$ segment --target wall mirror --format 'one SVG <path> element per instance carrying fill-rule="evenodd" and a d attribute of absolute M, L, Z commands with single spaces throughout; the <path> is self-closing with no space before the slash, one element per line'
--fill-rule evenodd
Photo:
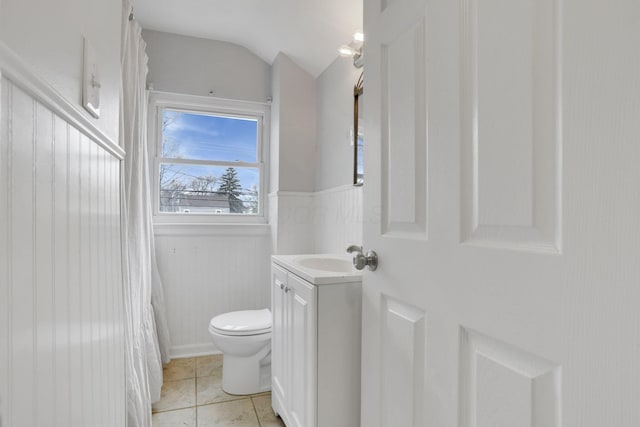
<path fill-rule="evenodd" d="M 363 150 L 364 136 L 362 118 L 362 106 L 363 84 L 363 74 L 362 72 L 354 88 L 354 110 L 353 143 L 354 151 L 353 174 L 353 185 L 363 185 Z"/>

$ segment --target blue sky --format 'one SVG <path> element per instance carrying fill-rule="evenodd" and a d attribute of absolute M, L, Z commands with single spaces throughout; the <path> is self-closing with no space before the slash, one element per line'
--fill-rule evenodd
<path fill-rule="evenodd" d="M 257 138 L 258 124 L 255 119 L 236 118 L 198 114 L 169 110 L 164 110 L 163 115 L 163 157 L 169 157 L 199 160 L 215 160 L 233 162 L 256 162 L 257 158 L 256 143 Z M 193 177 L 208 175 L 219 177 L 224 173 L 225 167 L 175 165 L 172 169 L 178 171 L 176 178 L 190 182 Z M 259 173 L 257 169 L 236 167 L 243 188 L 249 188 L 254 185 L 258 185 Z"/>

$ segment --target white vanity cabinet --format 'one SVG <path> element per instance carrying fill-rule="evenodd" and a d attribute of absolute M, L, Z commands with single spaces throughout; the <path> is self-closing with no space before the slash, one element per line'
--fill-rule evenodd
<path fill-rule="evenodd" d="M 274 410 L 284 421 L 288 427 L 350 427 L 360 425 L 360 343 L 361 321 L 361 279 L 357 272 L 348 277 L 340 276 L 331 280 L 321 279 L 322 284 L 311 283 L 317 276 L 305 274 L 310 270 L 302 271 L 287 263 L 295 256 L 273 256 L 271 283 L 272 305 L 272 405 Z M 349 280 L 343 283 L 336 280 Z"/>
<path fill-rule="evenodd" d="M 316 346 L 316 288 L 273 264 L 272 297 L 272 399 L 276 399 L 280 405 L 275 409 L 286 422 L 288 427 L 302 427 L 314 425 L 315 409 L 316 362 L 315 358 Z"/>

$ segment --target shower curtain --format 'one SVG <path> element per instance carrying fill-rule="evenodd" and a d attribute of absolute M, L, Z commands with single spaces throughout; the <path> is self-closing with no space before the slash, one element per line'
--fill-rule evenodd
<path fill-rule="evenodd" d="M 128 0 L 123 0 L 121 61 L 122 71 L 122 86 L 120 100 L 120 142 L 126 153 L 122 174 L 123 279 L 125 292 L 127 387 L 127 427 L 151 427 L 151 403 L 159 400 L 162 383 L 162 363 L 168 363 L 169 334 L 166 322 L 163 292 L 155 258 L 154 237 L 152 227 L 152 216 L 146 131 L 148 96 L 145 87 L 147 64 L 146 45 L 141 36 L 141 27 L 131 14 L 131 6 Z"/>

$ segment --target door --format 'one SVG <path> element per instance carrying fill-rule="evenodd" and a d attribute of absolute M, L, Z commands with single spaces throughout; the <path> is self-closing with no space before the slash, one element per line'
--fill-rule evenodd
<path fill-rule="evenodd" d="M 316 287 L 294 275 L 288 274 L 288 301 L 291 321 L 289 330 L 290 344 L 290 353 L 289 364 L 290 373 L 289 405 L 288 410 L 290 417 L 291 427 L 311 427 L 316 425 L 316 368 L 317 354 L 316 350 L 317 334 L 317 323 Z"/>
<path fill-rule="evenodd" d="M 289 353 L 287 335 L 288 322 L 287 311 L 287 294 L 283 291 L 287 284 L 287 272 L 272 263 L 271 274 L 271 288 L 272 332 L 272 365 L 271 369 L 272 379 L 272 397 L 273 401 L 272 406 L 277 413 L 284 417 L 283 411 L 286 406 L 289 395 L 287 385 L 287 370 L 288 362 L 287 358 Z"/>
<path fill-rule="evenodd" d="M 364 246 L 379 253 L 379 269 L 363 275 L 362 426 L 505 427 L 631 427 L 640 425 L 640 314 L 640 162 L 640 25 L 640 2 L 545 0 L 365 0 L 365 141 Z"/>
<path fill-rule="evenodd" d="M 288 427 L 310 427 L 316 425 L 316 415 L 317 353 L 316 349 L 317 337 L 317 290 L 314 286 L 272 263 L 272 318 L 273 322 L 272 347 L 272 407 L 287 423 Z"/>

